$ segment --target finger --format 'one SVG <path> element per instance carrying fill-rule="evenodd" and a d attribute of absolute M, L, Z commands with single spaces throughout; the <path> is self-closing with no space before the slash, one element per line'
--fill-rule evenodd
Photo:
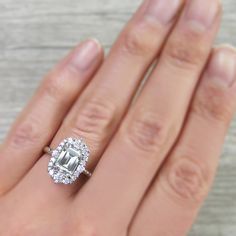
<path fill-rule="evenodd" d="M 114 224 L 118 219 L 122 226 L 127 226 L 138 205 L 156 172 L 174 143 L 179 132 L 182 127 L 194 89 L 209 55 L 213 40 L 219 27 L 220 13 L 220 6 L 218 1 L 206 0 L 203 5 L 201 0 L 189 1 L 176 27 L 168 40 L 157 67 L 154 71 L 141 94 L 133 107 L 129 112 L 120 129 L 113 141 L 104 154 L 95 171 L 92 178 L 85 186 L 82 192 L 78 194 L 78 207 L 81 213 L 81 208 L 85 210 L 92 217 L 96 217 L 92 214 L 102 214 L 106 220 L 105 227 L 112 227 L 106 230 L 113 230 Z M 88 209 L 82 208 L 89 205 Z M 103 192 L 99 189 L 103 186 Z M 197 8 L 195 4 L 200 4 Z M 112 207 L 113 211 L 109 211 Z M 99 222 L 104 226 L 103 222 Z"/>
<path fill-rule="evenodd" d="M 112 49 L 108 57 L 94 79 L 77 102 L 71 112 L 66 118 L 59 131 L 53 140 L 51 145 L 54 149 L 65 137 L 83 137 L 91 150 L 90 162 L 88 164 L 87 169 L 91 170 L 97 162 L 115 131 L 129 104 L 136 90 L 148 68 L 155 58 L 160 50 L 165 39 L 175 20 L 175 16 L 181 4 L 181 1 L 171 1 L 173 3 L 169 9 L 169 13 L 160 14 L 170 1 L 161 1 L 154 0 L 152 1 L 145 1 L 141 7 L 125 28 Z M 48 157 L 46 154 L 37 164 L 29 177 L 31 179 L 42 179 L 42 188 L 49 194 L 57 195 L 59 190 L 61 195 L 63 190 L 67 194 L 77 190 L 78 184 L 66 187 L 62 186 L 54 186 L 51 180 L 46 173 L 48 161 Z"/>
<path fill-rule="evenodd" d="M 14 124 L 9 134 L 4 142 L 1 146 L 0 153 L 1 160 L 0 171 L 0 193 L 5 192 L 14 186 L 22 177 L 34 164 L 41 154 L 43 145 L 44 147 L 52 138 L 75 99 L 89 80 L 102 61 L 102 52 L 101 47 L 94 40 L 90 40 L 78 46 L 74 51 L 55 67 L 55 68 L 43 81 L 35 95 Z"/>
<path fill-rule="evenodd" d="M 135 218 L 131 228 L 130 235 L 140 236 L 143 235 L 171 235 L 173 236 L 186 235 L 192 224 L 202 203 L 208 192 L 217 168 L 218 160 L 227 129 L 232 118 L 236 105 L 236 87 L 235 83 L 236 75 L 236 51 L 226 47 L 222 47 L 215 50 L 208 68 L 204 74 L 203 79 L 198 89 L 189 113 L 186 125 L 178 142 L 158 176 L 141 206 Z"/>

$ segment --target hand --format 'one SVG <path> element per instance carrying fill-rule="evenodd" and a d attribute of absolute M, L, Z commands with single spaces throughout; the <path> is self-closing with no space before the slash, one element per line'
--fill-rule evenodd
<path fill-rule="evenodd" d="M 226 132 L 235 110 L 236 96 L 235 74 L 236 54 L 234 48 L 223 46 L 212 49 L 212 45 L 220 24 L 221 8 L 218 0 L 190 0 L 186 3 L 176 0 L 146 0 L 122 32 L 103 63 L 103 48 L 94 40 L 89 40 L 79 45 L 46 76 L 33 98 L 19 117 L 1 146 L 0 153 L 0 235 L 5 236 L 96 236 L 181 236 L 187 234 L 208 192 L 216 171 L 218 160 Z M 49 145 L 54 148 L 66 137 L 83 137 L 92 152 L 86 169 L 95 171 L 89 180 L 81 175 L 78 181 L 71 185 L 55 184 L 47 173 L 49 156 L 42 154 L 43 147 Z M 142 89 L 138 89 L 141 82 L 150 66 L 157 61 Z M 131 102 L 136 93 L 135 99 Z"/>

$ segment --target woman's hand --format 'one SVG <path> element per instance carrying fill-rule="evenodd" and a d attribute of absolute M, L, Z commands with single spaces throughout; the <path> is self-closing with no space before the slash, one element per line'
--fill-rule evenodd
<path fill-rule="evenodd" d="M 185 236 L 192 224 L 213 180 L 225 135 L 236 105 L 236 54 L 233 48 L 223 46 L 212 50 L 212 44 L 220 24 L 221 8 L 218 0 L 190 0 L 186 3 L 180 0 L 146 0 L 122 32 L 104 63 L 102 48 L 95 40 L 89 40 L 81 44 L 46 76 L 33 98 L 17 120 L 0 149 L 0 235 L 5 236 L 122 236 Z M 47 173 L 48 155 L 42 155 L 43 148 L 49 144 L 54 148 L 66 137 L 83 137 L 91 150 L 91 155 L 86 169 L 92 170 L 96 167 L 90 180 L 81 177 L 75 184 L 67 185 L 55 184 Z M 140 83 L 155 60 L 157 61 L 141 90 L 137 93 Z M 136 100 L 131 102 L 136 93 Z"/>

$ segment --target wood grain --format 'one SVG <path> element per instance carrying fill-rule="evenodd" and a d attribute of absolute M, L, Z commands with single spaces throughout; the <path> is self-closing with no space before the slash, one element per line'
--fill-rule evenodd
<path fill-rule="evenodd" d="M 95 37 L 99 39 L 108 50 L 122 27 L 140 3 L 140 0 L 125 0 L 127 1 L 116 0 L 28 0 L 18 1 L 14 0 L 1 0 L 0 3 L 0 139 L 2 140 L 14 118 L 22 108 L 31 95 L 43 76 L 56 62 L 60 58 L 71 48 L 81 40 L 90 37 Z M 192 229 L 191 236 L 231 236 L 236 235 L 236 132 L 236 119 L 232 124 L 225 145 L 218 174 L 212 191 L 200 214 L 198 219 Z M 216 43 L 230 43 L 236 45 L 236 39 L 235 35 L 236 31 L 236 0 L 223 0 L 225 13 L 223 19 L 222 27 Z"/>

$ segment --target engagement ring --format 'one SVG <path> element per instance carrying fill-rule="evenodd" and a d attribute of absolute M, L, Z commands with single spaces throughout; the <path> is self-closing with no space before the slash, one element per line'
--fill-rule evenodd
<path fill-rule="evenodd" d="M 55 183 L 67 184 L 71 184 L 75 182 L 82 173 L 89 177 L 91 176 L 91 173 L 85 169 L 89 156 L 90 152 L 85 142 L 81 139 L 72 138 L 68 138 L 63 140 L 55 150 L 50 147 L 45 147 L 43 151 L 51 156 L 48 166 L 48 172 L 50 176 L 51 176 Z"/>

